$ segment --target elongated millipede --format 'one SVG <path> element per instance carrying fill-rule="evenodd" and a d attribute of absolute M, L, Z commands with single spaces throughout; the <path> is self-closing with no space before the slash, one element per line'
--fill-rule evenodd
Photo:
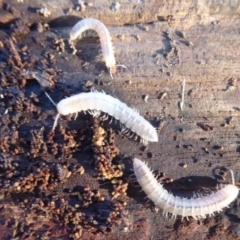
<path fill-rule="evenodd" d="M 156 179 L 151 171 L 145 163 L 139 159 L 134 158 L 133 163 L 134 172 L 136 176 L 138 182 L 146 194 L 148 198 L 152 200 L 156 206 L 162 208 L 165 214 L 171 213 L 173 218 L 180 215 L 187 218 L 190 216 L 195 219 L 200 218 L 206 218 L 206 214 L 210 216 L 214 214 L 214 212 L 219 212 L 226 207 L 237 198 L 239 191 L 238 187 L 235 184 L 234 178 L 232 170 L 230 170 L 232 177 L 232 184 L 228 184 L 224 186 L 219 190 L 214 193 L 207 196 L 203 196 L 194 198 L 183 198 L 175 196 L 167 191 Z"/>
<path fill-rule="evenodd" d="M 58 112 L 53 128 L 53 130 L 55 129 L 59 115 L 66 115 L 80 112 L 81 111 L 87 111 L 95 117 L 98 117 L 102 112 L 107 114 L 120 121 L 125 127 L 122 128 L 123 132 L 129 129 L 140 137 L 142 142 L 146 145 L 149 141 L 154 142 L 158 142 L 158 136 L 156 131 L 154 127 L 146 120 L 135 110 L 129 107 L 124 103 L 117 99 L 111 96 L 104 93 L 98 92 L 90 92 L 88 93 L 81 93 L 62 100 L 56 105 Z M 50 98 L 51 102 L 53 100 L 46 94 Z"/>
<path fill-rule="evenodd" d="M 124 65 L 116 65 L 116 61 L 114 55 L 113 45 L 112 44 L 111 37 L 108 30 L 104 24 L 98 20 L 93 18 L 86 18 L 82 20 L 75 24 L 70 33 L 70 41 L 73 41 L 77 39 L 77 38 L 81 38 L 84 31 L 91 29 L 97 32 L 98 35 L 100 39 L 101 48 L 102 48 L 103 55 L 106 65 L 109 69 L 110 74 L 111 78 L 113 78 L 111 74 L 116 72 L 116 66 L 120 66 L 126 68 Z"/>

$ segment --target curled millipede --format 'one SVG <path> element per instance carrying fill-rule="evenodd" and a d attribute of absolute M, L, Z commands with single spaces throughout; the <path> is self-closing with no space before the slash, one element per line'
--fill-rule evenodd
<path fill-rule="evenodd" d="M 235 183 L 233 174 L 232 170 L 230 170 L 232 177 L 232 184 L 228 184 L 224 186 L 219 190 L 214 193 L 207 196 L 203 196 L 194 198 L 183 198 L 175 196 L 164 189 L 162 185 L 158 183 L 151 171 L 145 163 L 139 159 L 134 158 L 133 163 L 134 172 L 136 176 L 138 182 L 149 199 L 151 199 L 157 207 L 163 208 L 163 214 L 166 214 L 171 213 L 173 218 L 176 218 L 177 215 L 181 215 L 183 219 L 185 217 L 188 219 L 189 216 L 195 219 L 201 218 L 206 218 L 206 214 L 210 216 L 214 214 L 214 212 L 219 212 L 226 207 L 237 198 L 239 190 Z"/>
<path fill-rule="evenodd" d="M 116 65 L 116 61 L 114 55 L 113 45 L 112 44 L 111 37 L 108 30 L 104 24 L 98 20 L 93 18 L 86 18 L 82 20 L 75 24 L 70 33 L 70 41 L 73 41 L 77 39 L 77 38 L 81 38 L 83 33 L 84 32 L 90 29 L 96 31 L 100 39 L 100 43 L 102 48 L 103 55 L 106 65 L 109 70 L 111 78 L 113 78 L 111 74 L 116 72 L 116 66 L 120 66 L 126 68 L 124 65 Z"/>
<path fill-rule="evenodd" d="M 149 141 L 154 142 L 158 142 L 158 136 L 155 128 L 136 111 L 127 106 L 126 104 L 115 98 L 111 96 L 104 93 L 98 92 L 91 92 L 87 93 L 81 93 L 62 100 L 56 105 L 58 113 L 53 126 L 53 131 L 57 124 L 58 119 L 60 115 L 66 115 L 76 113 L 76 114 L 81 111 L 87 111 L 95 117 L 99 117 L 102 112 L 107 114 L 120 121 L 122 125 L 122 132 L 125 133 L 130 130 L 138 135 L 141 139 L 142 143 L 146 145 Z M 45 92 L 48 98 L 55 104 L 46 92 Z"/>

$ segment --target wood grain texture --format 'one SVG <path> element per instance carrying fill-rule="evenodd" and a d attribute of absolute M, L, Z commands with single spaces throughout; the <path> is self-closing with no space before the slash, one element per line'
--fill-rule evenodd
<path fill-rule="evenodd" d="M 208 189 L 213 190 L 217 184 L 214 178 L 219 167 L 228 167 L 234 171 L 236 183 L 239 184 L 240 174 L 239 156 L 240 152 L 240 84 L 240 55 L 239 46 L 240 38 L 239 17 L 240 9 L 237 1 L 159 1 L 143 4 L 121 2 L 120 10 L 115 12 L 110 10 L 109 1 L 91 1 L 94 6 L 81 13 L 76 11 L 66 16 L 66 11 L 77 3 L 73 1 L 47 1 L 43 2 L 53 12 L 49 18 L 44 18 L 34 12 L 43 1 L 26 1 L 22 4 L 15 1 L 8 1 L 20 13 L 25 12 L 23 19 L 31 23 L 40 21 L 52 23 L 52 29 L 39 34 L 35 30 L 18 40 L 22 44 L 27 44 L 30 51 L 40 57 L 44 48 L 31 40 L 36 36 L 45 44 L 45 48 L 55 55 L 57 66 L 65 72 L 58 80 L 61 85 L 68 88 L 69 96 L 78 93 L 85 81 L 92 81 L 97 90 L 102 90 L 126 103 L 128 106 L 139 109 L 140 113 L 156 127 L 162 122 L 159 132 L 159 143 L 151 143 L 145 151 L 138 145 L 119 135 L 117 137 L 117 145 L 125 158 L 138 157 L 146 161 L 153 170 L 160 170 L 173 179 L 174 183 L 166 184 L 166 188 L 182 196 L 191 196 L 192 191 Z M 185 222 L 178 221 L 170 222 L 163 217 L 161 211 L 157 213 L 151 210 L 144 199 L 145 195 L 139 192 L 140 188 L 129 187 L 128 194 L 126 198 L 129 215 L 123 218 L 110 237 L 92 235 L 97 239 L 204 239 L 236 239 L 239 235 L 237 223 L 239 222 L 238 207 L 234 205 L 218 217 L 210 218 L 200 223 L 195 221 Z M 78 42 L 77 49 L 82 52 L 72 56 L 70 48 L 60 55 L 52 48 L 51 40 L 60 36 L 67 40 L 72 26 L 80 19 L 87 16 L 98 18 L 106 24 L 113 39 L 116 61 L 127 66 L 127 70 L 120 68 L 111 80 L 101 56 L 95 57 L 100 48 L 97 40 L 87 39 Z M 92 158 L 81 154 L 77 156 L 82 161 L 88 172 L 83 177 L 71 178 L 58 188 L 70 188 L 75 185 L 88 186 L 100 189 L 105 197 L 110 201 L 111 197 L 108 189 L 102 187 L 94 176 L 95 171 L 88 163 Z M 6 15 L 0 15 L 0 22 L 5 24 L 17 17 L 1 9 Z M 51 95 L 57 103 L 67 95 L 55 88 Z M 184 109 L 180 109 L 182 81 L 186 77 Z M 131 175 L 131 161 L 127 160 L 125 173 Z M 18 208 L 10 201 L 8 208 L 16 209 L 24 215 L 24 210 Z M 55 108 L 47 103 L 48 113 L 55 114 Z M 143 95 L 149 95 L 147 103 L 143 101 Z M 0 225 L 0 231 L 7 231 L 5 225 Z M 183 162 L 189 166 L 185 169 L 179 166 Z M 91 239 L 91 235 L 84 235 L 85 239 Z M 48 102 L 47 98 L 41 97 L 44 103 Z M 55 226 L 52 219 L 45 219 Z M 64 236 L 63 231 L 55 236 Z M 60 21 L 66 17 L 65 23 Z"/>
<path fill-rule="evenodd" d="M 115 7 L 113 2 L 106 0 L 99 1 L 95 0 L 85 2 L 86 7 L 84 11 L 80 11 L 76 10 L 79 5 L 77 0 L 45 0 L 43 1 L 39 0 L 33 1 L 29 0 L 21 1 L 10 0 L 6 2 L 12 7 L 10 11 L 2 11 L 0 17 L 0 23 L 6 24 L 20 16 L 27 21 L 40 21 L 47 22 L 51 21 L 56 26 L 60 24 L 66 26 L 70 26 L 74 24 L 80 19 L 90 17 L 96 18 L 103 22 L 104 24 L 117 26 L 126 24 L 147 23 L 158 21 L 168 21 L 173 26 L 184 26 L 188 28 L 197 24 L 207 24 L 220 19 L 223 21 L 237 21 L 240 13 L 239 2 L 238 0 L 227 1 L 221 0 L 205 0 L 201 1 L 189 0 L 153 0 L 149 1 L 135 0 L 131 1 L 123 0 L 115 3 L 119 3 L 119 7 Z M 35 12 L 42 7 L 46 7 L 51 13 L 48 17 L 44 17 Z M 6 1 L 0 0 L 0 6 L 5 6 Z M 90 2 L 93 6 L 87 6 Z"/>

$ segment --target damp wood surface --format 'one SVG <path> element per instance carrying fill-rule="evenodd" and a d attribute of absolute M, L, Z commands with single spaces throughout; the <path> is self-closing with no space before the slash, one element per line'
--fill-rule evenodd
<path fill-rule="evenodd" d="M 0 18 L 1 26 L 0 41 L 4 43 L 5 39 L 12 34 L 16 40 L 15 45 L 19 52 L 22 46 L 26 45 L 32 56 L 49 61 L 49 65 L 63 71 L 54 78 L 56 84 L 48 92 L 55 102 L 72 95 L 93 88 L 117 98 L 131 107 L 139 110 L 141 115 L 151 122 L 154 127 L 158 128 L 159 142 L 150 144 L 146 147 L 117 133 L 116 138 L 116 146 L 119 150 L 118 159 L 125 166 L 124 175 L 125 179 L 132 174 L 132 158 L 136 157 L 147 162 L 151 169 L 165 173 L 165 178 L 170 178 L 174 182 L 166 183 L 164 187 L 180 196 L 192 196 L 193 192 L 206 192 L 216 190 L 216 185 L 222 182 L 230 183 L 231 179 L 228 174 L 225 180 L 220 180 L 219 169 L 225 167 L 233 170 L 237 185 L 240 179 L 239 155 L 240 151 L 240 129 L 239 125 L 240 107 L 240 53 L 239 49 L 240 35 L 239 9 L 237 2 L 205 1 L 198 3 L 194 1 L 157 1 L 151 4 L 121 3 L 121 7 L 115 12 L 110 9 L 111 5 L 108 1 L 95 2 L 84 12 L 74 10 L 67 15 L 68 8 L 74 8 L 77 2 L 61 1 L 57 6 L 55 1 L 45 1 L 44 3 L 52 13 L 47 19 L 41 16 L 34 11 L 42 6 L 40 1 L 27 1 L 22 2 L 8 1 L 15 10 L 12 14 L 2 8 Z M 17 193 L 8 189 L 7 193 L 1 193 L 1 240 L 22 236 L 23 228 L 31 229 L 33 239 L 39 239 L 44 231 L 47 239 L 69 239 L 70 234 L 74 240 L 80 235 L 85 239 L 236 239 L 240 237 L 238 200 L 221 213 L 203 220 L 181 221 L 181 217 L 171 221 L 162 216 L 161 208 L 157 213 L 152 203 L 144 199 L 145 195 L 139 188 L 129 184 L 126 195 L 112 200 L 113 185 L 108 181 L 97 180 L 98 172 L 93 164 L 96 153 L 91 150 L 92 135 L 94 131 L 92 117 L 80 114 L 76 120 L 64 117 L 58 122 L 74 140 L 66 155 L 61 146 L 69 148 L 70 140 L 57 127 L 55 139 L 59 144 L 58 155 L 45 154 L 36 153 L 36 157 L 31 156 L 33 148 L 29 143 L 38 145 L 37 139 L 47 140 L 57 111 L 45 95 L 35 77 L 29 76 L 25 87 L 20 89 L 30 98 L 32 92 L 41 101 L 36 104 L 42 115 L 28 115 L 29 120 L 18 126 L 19 139 L 27 139 L 20 147 L 20 154 L 17 150 L 19 143 L 10 143 L 8 157 L 22 163 L 21 169 L 25 175 L 30 174 L 35 165 L 41 169 L 46 169 L 42 162 L 49 164 L 49 172 L 59 170 L 58 160 L 64 173 L 64 165 L 81 165 L 86 171 L 81 175 L 72 170 L 72 175 L 57 182 L 52 189 L 45 190 L 43 194 L 32 192 Z M 98 38 L 86 38 L 76 43 L 78 53 L 74 56 L 68 42 L 70 29 L 78 20 L 85 17 L 95 17 L 105 23 L 112 37 L 117 64 L 125 64 L 126 69 L 119 68 L 111 80 L 103 59 Z M 36 203 L 53 199 L 52 195 L 69 200 L 72 205 L 82 202 L 75 193 L 79 191 L 82 197 L 85 187 L 99 190 L 105 201 L 92 204 L 81 211 L 88 216 L 79 224 L 84 228 L 76 235 L 77 229 L 70 233 L 72 223 L 66 224 L 62 218 L 45 205 L 36 207 Z M 90 217 L 100 220 L 99 215 L 110 215 L 113 208 L 111 203 L 126 202 L 123 210 L 111 227 L 106 225 L 102 218 L 102 226 L 96 229 Z M 22 35 L 10 28 L 10 23 L 21 17 L 27 31 Z M 8 133 L 13 133 L 13 124 L 1 124 L 1 146 L 4 142 Z M 61 37 L 65 43 L 65 51 L 60 54 L 53 42 Z M 39 33 L 33 23 L 48 22 L 50 27 Z M 42 76 L 47 69 L 32 65 L 29 70 Z M 6 120 L 5 107 L 11 104 L 7 101 L 1 107 L 2 122 Z M 119 129 L 119 125 L 106 123 L 100 127 Z M 181 108 L 183 78 L 185 82 L 184 103 Z M 6 178 L 1 168 L 1 185 L 7 184 Z M 41 147 L 55 148 L 50 141 Z M 1 91 L 11 91 L 10 87 L 1 86 Z M 0 61 L 4 62 L 6 57 L 2 53 Z M 53 64 L 49 59 L 50 54 L 54 56 Z M 9 117 L 16 112 L 10 109 Z M 43 126 L 43 138 L 39 137 Z M 62 139 L 68 139 L 66 146 Z M 152 14 L 151 9 L 157 9 Z M 27 78 L 25 72 L 22 78 Z M 6 50 L 1 48 L 1 53 Z"/>

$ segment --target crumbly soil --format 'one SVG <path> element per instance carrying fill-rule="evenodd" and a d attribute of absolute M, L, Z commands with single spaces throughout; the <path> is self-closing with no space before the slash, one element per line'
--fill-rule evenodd
<path fill-rule="evenodd" d="M 145 195 L 135 183 L 132 168 L 132 158 L 137 157 L 147 162 L 168 190 L 179 196 L 191 196 L 195 192 L 206 194 L 215 190 L 218 183 L 231 183 L 231 179 L 225 168 L 233 169 L 237 185 L 239 181 L 240 167 L 238 161 L 240 150 L 239 104 L 240 89 L 239 10 L 234 4 L 203 1 L 202 5 L 191 3 L 178 3 L 166 1 L 147 3 L 122 3 L 114 6 L 107 1 L 92 1 L 92 6 L 85 4 L 86 9 L 79 12 L 77 1 L 45 1 L 23 1 L 0 2 L 0 112 L 1 116 L 0 131 L 0 239 L 184 239 L 239 239 L 240 233 L 239 200 L 233 202 L 230 207 L 212 217 L 198 220 L 166 219 L 160 209 L 155 209 L 153 204 L 144 199 Z M 55 107 L 45 94 L 46 91 L 57 104 L 62 99 L 81 92 L 94 90 L 106 92 L 136 109 L 158 129 L 159 143 L 151 143 L 146 147 L 120 133 L 120 124 L 93 118 L 90 114 L 79 113 L 76 119 L 72 116 L 61 117 L 53 133 L 52 128 L 57 112 Z M 86 38 L 76 43 L 76 52 L 68 42 L 69 31 L 75 22 L 84 17 L 95 17 L 106 24 L 112 36 L 117 63 L 126 65 L 127 69 L 119 68 L 111 79 L 102 57 L 98 38 Z M 52 14 L 45 17 L 36 12 L 43 4 Z M 182 103 L 182 85 L 185 77 L 184 103 Z"/>

